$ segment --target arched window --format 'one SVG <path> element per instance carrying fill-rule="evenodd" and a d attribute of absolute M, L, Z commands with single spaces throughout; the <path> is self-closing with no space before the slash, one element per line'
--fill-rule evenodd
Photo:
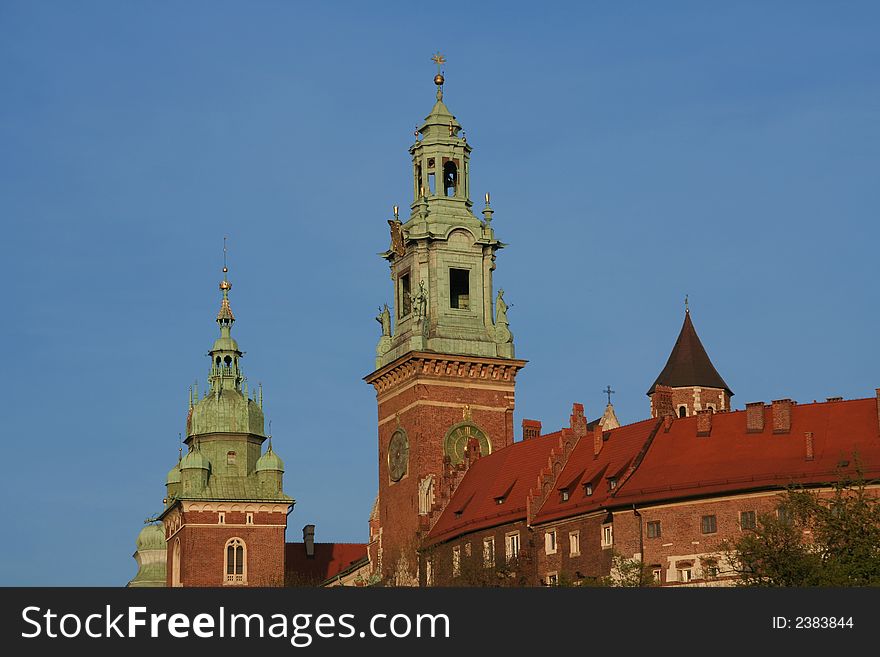
<path fill-rule="evenodd" d="M 455 196 L 457 181 L 457 169 L 455 164 L 453 161 L 449 161 L 444 164 L 443 173 L 444 195 L 448 197 Z"/>
<path fill-rule="evenodd" d="M 215 361 L 218 368 L 221 366 L 221 360 L 220 356 L 217 356 Z"/>
<path fill-rule="evenodd" d="M 180 576 L 180 562 L 181 558 L 180 541 L 178 537 L 174 544 L 172 555 L 172 587 L 182 587 Z"/>
<path fill-rule="evenodd" d="M 685 406 L 680 406 L 679 409 L 679 418 L 683 418 L 687 416 L 687 407 Z"/>
<path fill-rule="evenodd" d="M 246 584 L 246 547 L 244 542 L 239 538 L 233 538 L 226 542 L 225 553 L 225 576 L 224 580 L 226 584 Z"/>
<path fill-rule="evenodd" d="M 232 359 L 231 357 L 227 355 L 224 359 L 225 366 L 226 368 L 230 368 L 231 367 Z"/>

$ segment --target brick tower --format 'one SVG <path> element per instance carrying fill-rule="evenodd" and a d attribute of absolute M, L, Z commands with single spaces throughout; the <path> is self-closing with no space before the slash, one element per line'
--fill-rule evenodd
<path fill-rule="evenodd" d="M 711 410 L 715 412 L 729 410 L 732 392 L 713 365 L 696 332 L 686 302 L 686 310 L 683 325 L 666 365 L 647 393 L 651 401 L 652 417 L 657 417 L 666 412 L 670 404 L 675 415 L 679 417 L 684 417 L 696 414 L 701 411 Z"/>
<path fill-rule="evenodd" d="M 482 219 L 475 217 L 470 199 L 469 160 L 471 150 L 457 121 L 443 102 L 442 57 L 434 56 L 438 65 L 436 101 L 409 150 L 413 165 L 413 200 L 408 221 L 400 222 L 396 206 L 391 226 L 391 247 L 382 256 L 389 262 L 393 287 L 393 310 L 386 305 L 377 318 L 383 329 L 377 347 L 376 370 L 364 379 L 376 388 L 378 410 L 379 493 L 371 520 L 371 562 L 384 580 L 401 586 L 418 583 L 418 548 L 423 535 L 442 506 L 441 478 L 465 459 L 468 448 L 484 455 L 513 443 L 514 378 L 526 361 L 516 360 L 503 289 L 493 293 L 492 277 L 496 251 L 505 246 L 495 238 L 488 193 Z"/>
<path fill-rule="evenodd" d="M 294 501 L 282 491 L 284 464 L 272 449 L 271 435 L 264 453 L 261 447 L 266 439 L 262 406 L 262 388 L 251 396 L 239 363 L 243 353 L 230 333 L 235 319 L 229 303 L 230 284 L 224 267 L 221 307 L 216 319 L 221 331 L 210 352 L 209 391 L 199 400 L 197 388 L 191 391 L 185 443 L 189 451 L 168 474 L 165 508 L 158 518 L 164 523 L 166 540 L 167 586 L 281 586 L 284 578 L 285 532 L 288 512 Z"/>

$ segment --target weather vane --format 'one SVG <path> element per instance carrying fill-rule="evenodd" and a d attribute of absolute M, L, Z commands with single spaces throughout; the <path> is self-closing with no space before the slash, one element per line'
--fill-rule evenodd
<path fill-rule="evenodd" d="M 446 60 L 439 51 L 434 54 L 431 58 L 433 62 L 437 64 L 438 70 L 438 74 L 441 73 L 441 68 L 442 64 L 446 63 Z"/>
<path fill-rule="evenodd" d="M 688 295 L 686 293 L 685 300 L 685 305 L 686 313 L 690 312 L 689 311 Z"/>
<path fill-rule="evenodd" d="M 227 265 L 227 236 L 224 236 L 223 241 L 223 271 L 225 274 L 228 270 Z"/>
<path fill-rule="evenodd" d="M 438 101 L 441 101 L 443 97 L 443 91 L 442 86 L 445 80 L 441 68 L 446 61 L 439 51 L 432 56 L 432 61 L 436 63 L 438 71 L 434 78 L 434 81 L 437 87 L 437 92 L 436 97 Z"/>

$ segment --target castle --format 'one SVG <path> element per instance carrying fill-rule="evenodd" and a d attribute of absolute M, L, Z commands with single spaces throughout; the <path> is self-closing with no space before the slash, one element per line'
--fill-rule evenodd
<path fill-rule="evenodd" d="M 374 371 L 364 378 L 377 392 L 378 492 L 370 517 L 367 544 L 314 543 L 314 525 L 304 526 L 302 543 L 285 543 L 285 531 L 294 500 L 283 491 L 284 466 L 263 426 L 262 391 L 249 390 L 240 363 L 243 354 L 231 333 L 235 319 L 228 299 L 231 287 L 225 266 L 217 321 L 220 333 L 210 352 L 209 388 L 202 397 L 192 389 L 186 423 L 186 452 L 168 474 L 163 511 L 139 533 L 135 558 L 140 569 L 129 586 L 438 585 L 548 585 L 586 582 L 613 574 L 615 555 L 639 562 L 662 585 L 724 584 L 725 565 L 717 557 L 721 542 L 755 528 L 758 515 L 776 511 L 779 492 L 794 483 L 825 491 L 842 474 L 859 467 L 866 478 L 880 477 L 880 388 L 870 398 L 799 405 L 790 399 L 748 403 L 743 411 L 731 409 L 732 392 L 712 363 L 697 334 L 688 308 L 667 364 L 648 390 L 650 417 L 621 427 L 610 399 L 602 415 L 590 421 L 582 404 L 573 403 L 568 426 L 545 434 L 540 421 L 523 419 L 521 440 L 516 441 L 513 420 L 516 377 L 528 362 L 517 358 L 503 291 L 492 286 L 497 253 L 504 245 L 495 235 L 489 195 L 479 218 L 470 197 L 470 147 L 460 125 L 443 101 L 443 75 L 438 71 L 436 100 L 409 150 L 412 160 L 412 204 L 404 222 L 395 207 L 386 259 L 392 273 L 394 307 L 381 309 Z"/>

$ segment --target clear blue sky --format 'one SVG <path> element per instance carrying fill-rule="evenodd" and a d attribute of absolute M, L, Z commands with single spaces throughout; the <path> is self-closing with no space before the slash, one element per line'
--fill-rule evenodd
<path fill-rule="evenodd" d="M 143 519 L 161 510 L 165 475 L 177 458 L 178 433 L 184 430 L 188 384 L 206 379 L 218 305 L 222 236 L 230 236 L 231 298 L 250 382 L 262 382 L 277 449 L 286 462 L 285 488 L 297 501 L 287 538 L 300 541 L 302 524 L 315 522 L 318 541 L 364 541 L 377 478 L 375 392 L 361 380 L 373 367 L 377 305 L 392 299 L 387 266 L 376 254 L 387 248 L 391 205 L 409 206 L 411 132 L 433 105 L 433 51 L 447 55 L 445 98 L 474 146 L 471 170 L 475 202 L 491 190 L 498 237 L 511 245 L 499 254 L 495 283 L 505 288 L 518 355 L 531 361 L 518 380 L 516 426 L 525 417 L 541 419 L 548 430 L 566 423 L 573 400 L 597 417 L 609 382 L 621 421 L 632 422 L 650 413 L 645 393 L 664 364 L 682 322 L 684 294 L 689 294 L 695 326 L 740 409 L 747 401 L 872 396 L 880 381 L 878 265 L 880 170 L 880 6 L 871 2 L 298 3 L 294 2 L 4 2 L 0 3 L 0 194 L 3 291 L 2 486 L 0 585 L 122 585 L 135 574 L 134 541 Z"/>

